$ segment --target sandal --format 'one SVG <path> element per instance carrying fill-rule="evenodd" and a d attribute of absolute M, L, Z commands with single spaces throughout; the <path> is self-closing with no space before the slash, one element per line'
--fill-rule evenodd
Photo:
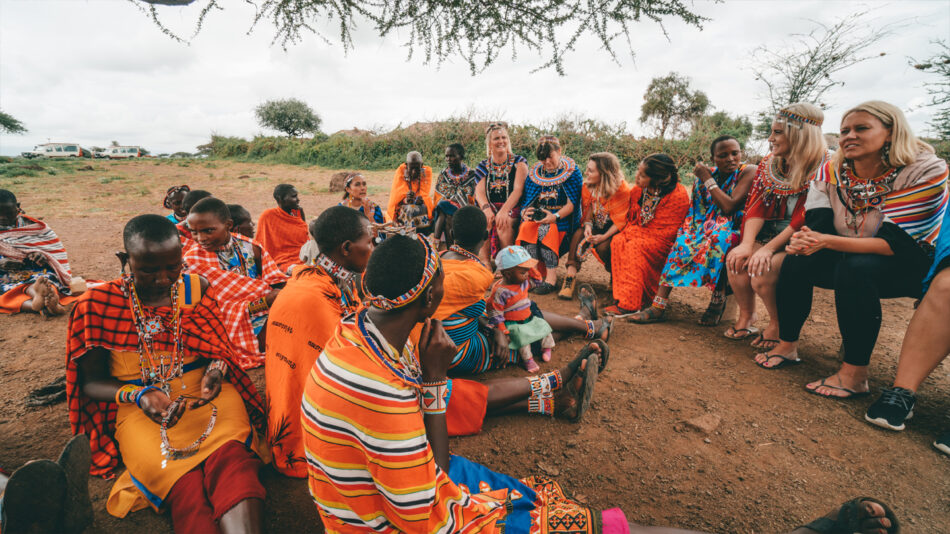
<path fill-rule="evenodd" d="M 614 317 L 605 317 L 600 320 L 601 322 L 600 326 L 594 334 L 594 336 L 592 339 L 604 341 L 609 341 L 612 334 L 612 330 L 614 325 Z M 607 336 L 607 339 L 605 339 L 601 336 L 606 332 Z"/>
<path fill-rule="evenodd" d="M 704 312 L 700 319 L 698 320 L 698 324 L 702 326 L 717 326 L 721 320 L 726 308 L 725 299 L 720 304 L 716 305 L 710 304 Z"/>
<path fill-rule="evenodd" d="M 633 314 L 638 313 L 634 310 L 629 310 L 622 308 L 618 305 L 607 306 L 603 311 L 604 315 L 612 316 L 616 318 L 621 318 L 628 317 Z"/>
<path fill-rule="evenodd" d="M 785 367 L 801 363 L 802 361 L 796 354 L 792 355 L 768 354 L 766 353 L 766 362 L 760 362 L 753 360 L 755 364 L 764 369 L 771 370 L 776 370 Z M 780 358 L 781 360 L 778 364 L 769 366 L 764 364 L 775 358 Z"/>
<path fill-rule="evenodd" d="M 558 298 L 565 300 L 571 300 L 573 299 L 576 283 L 576 277 L 573 276 L 565 277 L 565 278 L 562 284 L 562 288 L 558 294 Z"/>
<path fill-rule="evenodd" d="M 870 502 L 878 504 L 884 511 L 884 517 L 888 519 L 891 526 L 885 530 L 889 534 L 900 534 L 900 524 L 896 516 L 888 506 L 879 500 L 869 497 L 859 497 L 845 503 L 837 511 L 836 518 L 823 517 L 801 526 L 822 534 L 848 534 L 864 531 L 867 527 L 864 523 L 869 520 L 874 519 L 863 512 L 862 507 L 863 503 Z"/>
<path fill-rule="evenodd" d="M 572 361 L 568 363 L 568 368 L 575 374 L 580 367 L 581 363 L 597 352 L 590 348 L 590 343 L 587 343 L 578 353 Z M 609 359 L 609 346 L 601 340 L 597 339 L 590 341 L 601 348 L 598 372 L 602 372 L 605 368 Z"/>
<path fill-rule="evenodd" d="M 555 286 L 549 283 L 543 281 L 529 291 L 535 294 L 542 295 L 546 295 L 551 293 L 556 290 Z"/>
<path fill-rule="evenodd" d="M 763 337 L 762 333 L 758 333 L 756 337 L 750 344 L 751 347 L 762 350 L 769 351 L 775 348 L 781 341 L 777 339 L 768 339 Z"/>
<path fill-rule="evenodd" d="M 743 340 L 747 339 L 752 336 L 760 334 L 759 329 L 755 327 L 751 327 L 747 328 L 737 329 L 733 326 L 723 333 L 723 336 L 729 339 L 734 340 Z M 732 333 L 730 336 L 730 330 Z"/>
<path fill-rule="evenodd" d="M 665 310 L 661 310 L 652 306 L 631 315 L 627 320 L 630 322 L 641 324 L 650 324 L 665 321 Z"/>
<path fill-rule="evenodd" d="M 590 354 L 587 358 L 588 365 L 582 370 L 578 370 L 582 374 L 582 383 L 580 389 L 576 389 L 574 385 L 574 378 L 567 382 L 566 386 L 568 394 L 575 398 L 576 403 L 574 407 L 576 411 L 573 416 L 567 416 L 568 420 L 575 423 L 579 422 L 590 407 L 595 384 L 599 371 L 600 364 L 598 355 L 594 354 Z"/>
<path fill-rule="evenodd" d="M 805 386 L 806 392 L 825 398 L 829 398 L 842 400 L 847 399 L 863 397 L 869 395 L 871 391 L 858 391 L 843 387 L 844 386 L 836 386 L 825 383 L 831 377 L 827 377 L 820 380 L 813 388 L 809 388 L 807 383 Z M 821 387 L 824 387 L 839 391 L 845 392 L 847 394 L 841 396 L 832 394 L 820 393 L 816 390 Z"/>
<path fill-rule="evenodd" d="M 577 293 L 580 304 L 580 315 L 582 319 L 593 320 L 598 319 L 598 312 L 597 307 L 596 294 L 592 286 L 588 283 L 584 283 L 579 286 Z"/>

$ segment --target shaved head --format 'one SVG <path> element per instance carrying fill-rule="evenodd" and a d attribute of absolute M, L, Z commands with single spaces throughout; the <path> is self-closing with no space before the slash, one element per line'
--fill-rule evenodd
<path fill-rule="evenodd" d="M 413 163 L 422 163 L 422 154 L 417 151 L 412 151 L 407 154 L 406 159 L 406 164 Z"/>

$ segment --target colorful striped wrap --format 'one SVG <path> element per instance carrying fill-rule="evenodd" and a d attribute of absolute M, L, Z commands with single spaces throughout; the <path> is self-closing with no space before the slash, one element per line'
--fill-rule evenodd
<path fill-rule="evenodd" d="M 24 260 L 29 253 L 39 252 L 47 259 L 50 266 L 55 272 L 58 279 L 64 287 L 68 288 L 72 277 L 70 268 L 65 249 L 55 232 L 45 223 L 37 219 L 24 215 L 19 215 L 17 227 L 0 230 L 0 257 L 16 260 Z"/>

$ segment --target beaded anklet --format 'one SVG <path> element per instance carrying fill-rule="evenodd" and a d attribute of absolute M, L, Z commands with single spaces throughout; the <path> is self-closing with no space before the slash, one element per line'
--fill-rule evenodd
<path fill-rule="evenodd" d="M 668 303 L 668 299 L 657 296 L 653 299 L 652 306 L 661 310 L 665 310 Z"/>
<path fill-rule="evenodd" d="M 585 339 L 594 339 L 596 333 L 594 321 L 590 320 L 584 320 L 586 327 L 587 331 L 585 335 Z"/>

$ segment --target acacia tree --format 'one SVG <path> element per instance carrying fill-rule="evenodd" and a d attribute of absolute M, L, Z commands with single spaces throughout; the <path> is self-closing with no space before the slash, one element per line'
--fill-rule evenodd
<path fill-rule="evenodd" d="M 291 137 L 296 137 L 303 133 L 310 133 L 319 131 L 321 119 L 307 104 L 299 100 L 291 98 L 287 99 L 268 101 L 258 106 L 255 111 L 259 124 L 263 127 L 276 130 L 284 133 Z"/>
<path fill-rule="evenodd" d="M 27 132 L 26 127 L 18 120 L 11 115 L 0 110 L 0 132 L 11 134 L 21 134 Z"/>
<path fill-rule="evenodd" d="M 485 69 L 507 49 L 515 58 L 520 48 L 525 48 L 541 56 L 544 62 L 539 69 L 552 67 L 563 76 L 563 56 L 574 50 L 579 37 L 588 34 L 595 36 L 604 50 L 617 62 L 616 44 L 619 39 L 632 55 L 631 29 L 634 24 L 644 20 L 662 25 L 665 19 L 680 20 L 699 29 L 706 19 L 690 10 L 691 0 L 459 0 L 450 2 L 435 0 L 244 0 L 255 7 L 256 13 L 250 25 L 251 31 L 262 22 L 269 21 L 274 29 L 273 41 L 284 47 L 299 43 L 306 34 L 314 34 L 329 43 L 329 39 L 316 28 L 335 24 L 339 30 L 338 39 L 346 52 L 354 47 L 352 37 L 358 22 L 369 22 L 380 37 L 386 37 L 400 31 L 410 58 L 419 51 L 424 57 L 425 64 L 434 61 L 439 64 L 450 57 L 459 56 L 465 60 L 473 74 Z M 197 3 L 202 6 L 196 22 L 194 36 L 199 33 L 203 23 L 211 13 L 225 9 L 225 0 L 129 0 L 142 8 L 165 34 L 179 41 L 184 40 L 162 24 L 157 5 L 185 6 Z"/>
<path fill-rule="evenodd" d="M 672 71 L 668 76 L 654 78 L 649 85 L 644 95 L 644 103 L 641 108 L 641 123 L 653 123 L 659 139 L 664 139 L 668 132 L 674 137 L 678 134 L 684 134 L 687 126 L 691 126 L 693 122 L 703 116 L 709 106 L 709 100 L 705 93 L 699 90 L 691 91 L 688 78 Z"/>
<path fill-rule="evenodd" d="M 918 61 L 911 59 L 911 65 L 917 70 L 936 75 L 938 79 L 926 83 L 925 86 L 931 99 L 927 106 L 940 107 L 929 124 L 934 130 L 937 136 L 943 139 L 950 139 L 950 44 L 946 41 L 933 41 L 938 47 L 938 51 L 932 56 L 926 60 Z"/>
<path fill-rule="evenodd" d="M 752 70 L 756 79 L 765 85 L 769 106 L 760 112 L 757 130 L 761 135 L 770 131 L 771 119 L 780 108 L 798 102 L 807 102 L 815 104 L 824 109 L 828 107 L 823 99 L 831 89 L 845 84 L 834 76 L 856 64 L 887 54 L 883 51 L 876 54 L 866 52 L 868 48 L 879 42 L 901 24 L 900 22 L 874 28 L 866 21 L 867 11 L 846 16 L 830 26 L 818 21 L 812 21 L 813 27 L 807 34 L 791 34 L 791 41 L 774 48 L 764 45 L 752 50 L 753 62 Z"/>

